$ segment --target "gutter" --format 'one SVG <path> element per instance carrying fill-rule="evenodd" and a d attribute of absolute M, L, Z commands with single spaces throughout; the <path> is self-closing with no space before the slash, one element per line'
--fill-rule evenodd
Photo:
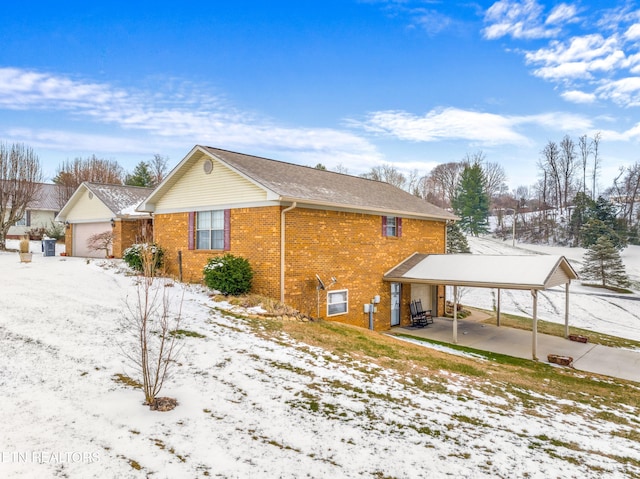
<path fill-rule="evenodd" d="M 281 222 L 280 229 L 281 227 L 280 262 L 280 302 L 284 304 L 285 300 L 285 238 L 286 240 L 285 231 L 286 222 L 285 218 L 285 214 L 290 211 L 297 207 L 297 203 L 295 200 L 291 206 L 281 211 Z"/>
<path fill-rule="evenodd" d="M 353 205 L 342 203 L 338 203 L 327 201 L 320 201 L 312 199 L 305 199 L 290 197 L 280 197 L 279 201 L 290 201 L 295 204 L 299 201 L 305 204 L 327 208 L 333 208 L 337 210 L 352 210 L 369 214 L 391 215 L 395 216 L 416 218 L 432 220 L 449 221 L 458 221 L 460 218 L 452 214 L 447 214 L 443 215 L 417 212 L 416 211 L 396 210 L 378 207 L 370 207 L 359 205 Z"/>

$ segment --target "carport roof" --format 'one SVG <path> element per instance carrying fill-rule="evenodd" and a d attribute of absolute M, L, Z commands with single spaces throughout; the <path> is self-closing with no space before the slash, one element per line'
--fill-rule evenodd
<path fill-rule="evenodd" d="M 530 289 L 541 290 L 567 283 L 579 277 L 564 256 L 554 255 L 483 255 L 465 254 L 433 255 L 415 253 L 384 275 L 386 281 L 448 285 L 529 290 Z"/>

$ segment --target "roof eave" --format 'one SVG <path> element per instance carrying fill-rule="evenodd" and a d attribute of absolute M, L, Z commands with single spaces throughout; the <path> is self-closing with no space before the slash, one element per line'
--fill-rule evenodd
<path fill-rule="evenodd" d="M 298 206 L 305 204 L 309 205 L 336 208 L 355 210 L 377 214 L 381 214 L 390 216 L 413 217 L 442 221 L 457 220 L 458 218 L 453 215 L 439 215 L 401 210 L 388 209 L 375 207 L 371 207 L 326 201 L 322 201 L 305 198 L 285 197 L 280 196 L 279 199 L 280 202 L 289 203 L 297 202 Z"/>

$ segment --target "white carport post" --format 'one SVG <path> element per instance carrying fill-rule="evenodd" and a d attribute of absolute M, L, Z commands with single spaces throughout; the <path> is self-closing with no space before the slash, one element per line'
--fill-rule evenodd
<path fill-rule="evenodd" d="M 501 290 L 499 287 L 497 290 L 497 324 L 498 328 L 500 326 L 501 314 Z"/>
<path fill-rule="evenodd" d="M 457 345 L 457 289 L 457 285 L 454 285 L 453 288 L 453 343 Z"/>
<path fill-rule="evenodd" d="M 537 290 L 530 290 L 533 298 L 533 308 L 532 331 L 532 356 L 533 360 L 538 360 L 537 353 Z"/>
<path fill-rule="evenodd" d="M 570 282 L 565 283 L 565 338 L 569 338 L 569 290 Z"/>

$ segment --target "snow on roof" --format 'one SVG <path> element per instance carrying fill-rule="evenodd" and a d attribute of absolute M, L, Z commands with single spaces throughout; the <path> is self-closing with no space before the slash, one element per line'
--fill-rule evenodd
<path fill-rule="evenodd" d="M 149 213 L 140 212 L 136 211 L 137 206 L 154 190 L 151 188 L 147 188 L 121 185 L 90 183 L 87 182 L 83 184 L 91 191 L 115 214 L 119 216 L 147 216 Z"/>
<path fill-rule="evenodd" d="M 564 256 L 554 255 L 483 255 L 465 254 L 433 255 L 415 254 L 387 273 L 384 279 L 408 282 L 417 282 L 433 284 L 485 287 L 499 287 L 511 289 L 544 289 L 569 282 L 578 276 Z"/>

